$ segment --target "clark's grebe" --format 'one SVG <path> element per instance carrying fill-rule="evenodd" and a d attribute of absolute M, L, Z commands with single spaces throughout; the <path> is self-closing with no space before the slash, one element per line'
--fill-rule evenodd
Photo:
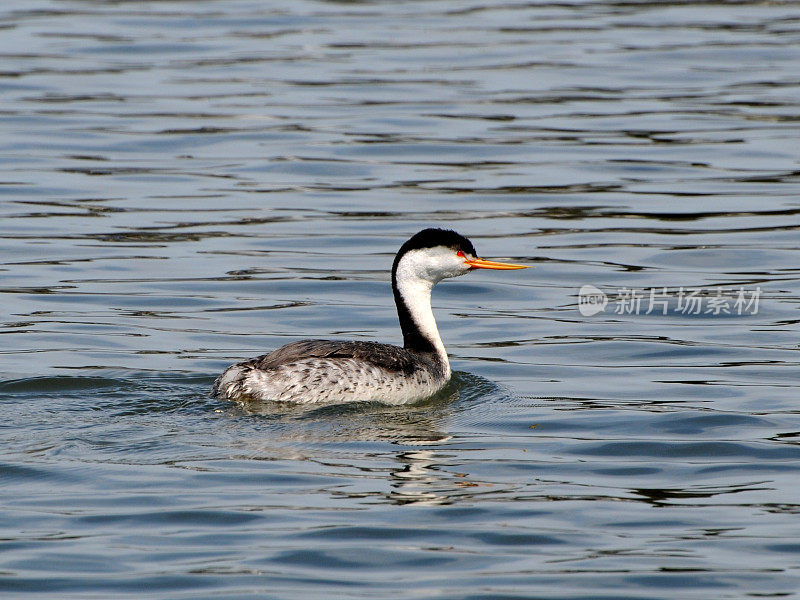
<path fill-rule="evenodd" d="M 466 238 L 453 231 L 440 229 L 424 229 L 404 243 L 395 257 L 392 269 L 392 286 L 404 342 L 403 347 L 364 341 L 306 340 L 290 343 L 270 353 L 231 366 L 215 381 L 212 393 L 216 397 L 233 400 L 248 399 L 302 403 L 335 403 L 370 400 L 393 404 L 403 404 L 428 397 L 442 388 L 452 376 L 449 360 L 437 328 L 431 306 L 431 292 L 434 285 L 445 278 L 460 276 L 477 268 L 505 270 L 522 269 L 526 266 L 485 260 L 477 257 L 473 244 Z"/>

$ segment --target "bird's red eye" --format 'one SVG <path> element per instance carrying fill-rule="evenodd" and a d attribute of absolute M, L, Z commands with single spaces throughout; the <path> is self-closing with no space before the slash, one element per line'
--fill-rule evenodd
<path fill-rule="evenodd" d="M 457 250 L 457 256 L 459 257 L 463 257 L 465 256 L 464 252 L 459 250 L 458 252 Z"/>

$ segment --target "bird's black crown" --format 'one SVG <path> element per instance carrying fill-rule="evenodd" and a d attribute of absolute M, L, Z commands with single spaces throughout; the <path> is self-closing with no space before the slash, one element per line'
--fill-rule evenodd
<path fill-rule="evenodd" d="M 451 248 L 456 251 L 461 251 L 471 256 L 477 256 L 476 251 L 471 241 L 465 237 L 452 230 L 441 229 L 437 228 L 428 228 L 419 232 L 406 241 L 400 249 L 398 253 L 398 258 L 410 250 L 432 248 L 440 246 Z"/>

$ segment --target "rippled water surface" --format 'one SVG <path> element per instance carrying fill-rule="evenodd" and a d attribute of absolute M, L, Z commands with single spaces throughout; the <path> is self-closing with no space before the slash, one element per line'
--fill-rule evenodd
<path fill-rule="evenodd" d="M 0 8 L 0 394 L 4 417 L 0 435 L 0 589 L 4 598 L 659 598 L 795 597 L 800 584 L 800 386 L 798 380 L 800 285 L 800 6 L 794 2 L 265 2 L 261 1 L 135 2 L 8 0 Z M 437 286 L 433 304 L 457 375 L 443 394 L 414 406 L 360 405 L 303 409 L 227 404 L 207 397 L 213 378 L 228 364 L 306 336 L 400 341 L 387 275 L 394 252 L 406 238 L 425 226 L 449 226 L 472 238 L 482 256 L 536 265 L 518 272 L 479 272 Z M 607 308 L 592 316 L 580 314 L 578 290 L 586 284 L 607 295 Z M 713 297 L 740 291 L 760 301 L 746 310 L 711 311 Z M 686 290 L 701 290 L 702 311 L 680 311 Z M 668 299 L 652 311 L 650 290 Z M 643 294 L 636 311 L 631 290 Z"/>

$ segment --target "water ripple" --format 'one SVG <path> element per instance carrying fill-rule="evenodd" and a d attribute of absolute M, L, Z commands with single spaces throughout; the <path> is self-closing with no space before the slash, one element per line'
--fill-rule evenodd
<path fill-rule="evenodd" d="M 796 527 L 798 275 L 798 21 L 793 3 L 688 3 L 328 2 L 80 3 L 9 1 L 0 8 L 0 220 L 0 340 L 4 499 L 0 513 L 0 586 L 7 595 L 179 597 L 394 597 L 684 598 L 790 596 L 798 590 Z M 416 406 L 286 407 L 218 402 L 207 396 L 213 377 L 230 363 L 305 336 L 400 341 L 387 275 L 394 251 L 412 232 L 431 225 L 454 227 L 471 237 L 482 255 L 536 265 L 516 276 L 480 273 L 437 286 L 433 304 L 457 374 L 442 395 Z M 614 312 L 626 290 L 737 289 L 762 289 L 758 313 L 687 315 Z M 608 292 L 609 309 L 589 318 L 578 312 L 578 289 L 586 283 Z"/>

